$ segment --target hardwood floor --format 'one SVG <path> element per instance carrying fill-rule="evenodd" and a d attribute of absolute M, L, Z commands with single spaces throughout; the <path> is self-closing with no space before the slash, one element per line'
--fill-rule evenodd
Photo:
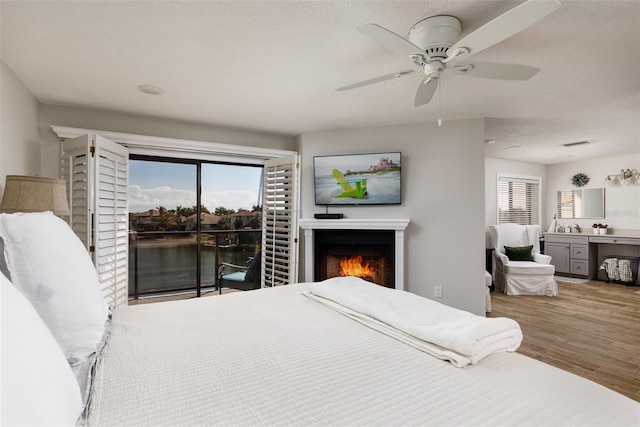
<path fill-rule="evenodd" d="M 592 380 L 640 402 L 640 287 L 609 284 L 599 281 L 593 281 L 583 284 L 574 284 L 559 282 L 559 295 L 555 297 L 533 296 L 507 296 L 499 291 L 492 292 L 492 312 L 487 315 L 493 317 L 509 317 L 519 322 L 524 334 L 524 340 L 518 352 Z"/>

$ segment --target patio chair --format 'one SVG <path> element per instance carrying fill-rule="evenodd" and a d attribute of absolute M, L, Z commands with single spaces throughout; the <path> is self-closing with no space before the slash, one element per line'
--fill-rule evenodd
<path fill-rule="evenodd" d="M 217 268 L 218 274 L 218 285 L 219 293 L 222 293 L 222 287 L 227 288 L 241 290 L 251 290 L 261 288 L 261 250 L 256 255 L 250 259 L 247 265 L 243 266 L 224 262 L 219 263 Z"/>

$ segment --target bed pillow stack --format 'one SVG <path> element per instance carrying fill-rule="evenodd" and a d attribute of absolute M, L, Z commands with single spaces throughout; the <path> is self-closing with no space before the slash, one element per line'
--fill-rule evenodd
<path fill-rule="evenodd" d="M 87 375 L 104 338 L 109 311 L 102 294 L 96 270 L 85 247 L 66 222 L 49 212 L 0 214 L 0 237 L 3 241 L 5 262 L 11 281 L 32 305 L 49 329 L 75 373 L 83 393 L 86 391 Z"/>
<path fill-rule="evenodd" d="M 16 289 L 4 275 L 0 272 L 2 327 L 1 342 L 2 384 L 0 425 L 75 425 L 82 408 L 82 402 L 79 386 L 58 344 L 31 304 Z"/>

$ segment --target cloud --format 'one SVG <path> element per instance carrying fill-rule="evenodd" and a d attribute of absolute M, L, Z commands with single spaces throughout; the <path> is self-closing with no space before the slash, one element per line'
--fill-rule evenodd
<path fill-rule="evenodd" d="M 222 206 L 228 209 L 233 209 L 237 210 L 241 208 L 250 210 L 255 205 L 258 203 L 258 196 L 257 192 L 245 190 L 235 190 L 233 191 L 218 191 L 204 192 L 202 195 L 202 204 L 211 211 L 213 211 L 218 207 Z"/>
<path fill-rule="evenodd" d="M 189 207 L 196 205 L 196 191 L 176 189 L 167 186 L 163 186 L 152 188 L 142 188 L 138 185 L 129 185 L 129 211 L 135 213 L 142 212 L 162 206 L 168 209 L 173 209 L 178 206 Z M 208 210 L 213 211 L 220 206 L 230 209 L 236 210 L 241 208 L 250 209 L 258 202 L 258 196 L 257 192 L 245 190 L 239 190 L 235 191 L 216 191 L 204 192 L 202 195 L 202 203 Z"/>

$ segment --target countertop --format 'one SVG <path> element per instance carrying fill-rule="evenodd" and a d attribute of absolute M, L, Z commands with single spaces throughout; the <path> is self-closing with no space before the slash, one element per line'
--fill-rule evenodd
<path fill-rule="evenodd" d="M 601 237 L 624 238 L 640 238 L 640 230 L 617 230 L 614 228 L 608 230 L 607 234 L 595 234 L 590 227 L 588 231 L 584 229 L 581 233 L 575 232 L 568 233 L 566 232 L 544 232 L 542 236 L 551 235 L 557 235 L 561 236 L 566 235 L 578 236 L 593 237 Z"/>

